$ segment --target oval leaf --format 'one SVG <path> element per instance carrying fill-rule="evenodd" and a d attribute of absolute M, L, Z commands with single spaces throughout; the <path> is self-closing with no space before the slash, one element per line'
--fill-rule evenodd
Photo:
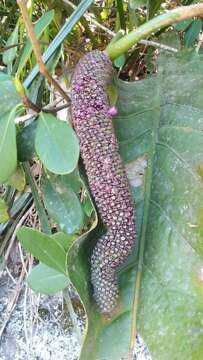
<path fill-rule="evenodd" d="M 59 174 L 64 174 L 69 173 L 73 171 L 77 165 L 78 160 L 79 156 L 79 143 L 75 133 L 71 126 L 64 122 L 59 120 L 52 115 L 44 113 L 40 113 L 36 134 L 35 141 L 35 145 L 37 153 L 43 163 L 48 170 L 54 173 Z"/>
<path fill-rule="evenodd" d="M 42 263 L 40 263 L 32 269 L 27 278 L 27 282 L 30 288 L 34 291 L 43 294 L 49 295 L 53 295 L 67 287 L 69 285 L 69 281 L 68 277 L 61 273 L 53 269 Z"/>
<path fill-rule="evenodd" d="M 39 260 L 48 266 L 62 273 L 66 274 L 66 254 L 64 250 L 62 245 L 52 237 L 49 236 L 36 230 L 31 229 L 27 227 L 23 227 L 18 231 L 17 236 L 18 238 L 25 250 L 26 250 Z"/>

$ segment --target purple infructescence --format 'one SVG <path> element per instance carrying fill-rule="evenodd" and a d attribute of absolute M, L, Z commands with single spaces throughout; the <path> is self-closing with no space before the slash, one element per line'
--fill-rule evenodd
<path fill-rule="evenodd" d="M 84 162 L 92 195 L 93 195 L 96 205 L 107 231 L 97 242 L 91 258 L 91 279 L 94 293 L 94 297 L 100 310 L 104 315 L 111 316 L 117 305 L 119 296 L 117 280 L 116 269 L 126 261 L 134 246 L 136 238 L 135 211 L 127 177 L 123 163 L 119 153 L 118 143 L 114 131 L 112 121 L 112 117 L 118 114 L 115 106 L 110 106 L 108 101 L 107 92 L 107 87 L 112 78 L 113 72 L 112 63 L 106 54 L 97 50 L 89 53 L 82 58 L 76 68 L 73 76 L 72 89 L 72 110 L 73 124 L 79 138 L 82 158 Z"/>

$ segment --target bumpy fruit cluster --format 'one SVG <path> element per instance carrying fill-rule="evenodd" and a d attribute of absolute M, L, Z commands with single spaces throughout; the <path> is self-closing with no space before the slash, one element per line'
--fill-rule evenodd
<path fill-rule="evenodd" d="M 74 126 L 80 141 L 81 155 L 83 159 L 85 166 L 91 191 L 103 222 L 107 229 L 106 234 L 99 239 L 93 251 L 91 262 L 91 279 L 94 291 L 94 297 L 101 312 L 110 315 L 116 306 L 118 298 L 118 288 L 116 272 L 117 267 L 123 264 L 132 250 L 135 243 L 135 212 L 125 169 L 119 154 L 118 143 L 114 131 L 112 123 L 112 113 L 108 102 L 107 93 L 107 85 L 111 81 L 113 73 L 112 63 L 106 54 L 100 51 L 93 51 L 84 56 L 77 65 L 73 76 L 72 89 L 72 113 Z"/>

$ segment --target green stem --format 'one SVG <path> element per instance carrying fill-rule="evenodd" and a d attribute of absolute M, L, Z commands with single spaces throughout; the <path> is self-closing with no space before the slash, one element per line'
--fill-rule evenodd
<path fill-rule="evenodd" d="M 119 17 L 120 22 L 120 26 L 122 30 L 126 30 L 126 24 L 124 11 L 123 6 L 123 0 L 117 0 L 117 6 Z"/>
<path fill-rule="evenodd" d="M 47 216 L 47 214 L 46 213 L 38 192 L 37 186 L 33 177 L 32 172 L 30 166 L 28 162 L 24 162 L 23 165 L 24 170 L 30 186 L 34 200 L 37 212 L 40 220 L 41 226 L 42 231 L 48 234 L 51 234 L 51 230 Z"/>
<path fill-rule="evenodd" d="M 179 7 L 159 16 L 156 17 L 144 24 L 137 29 L 131 32 L 113 44 L 109 44 L 105 50 L 109 57 L 113 60 L 127 51 L 133 46 L 137 44 L 140 40 L 145 38 L 163 28 L 192 17 L 199 16 L 203 14 L 203 3 L 194 5 Z"/>

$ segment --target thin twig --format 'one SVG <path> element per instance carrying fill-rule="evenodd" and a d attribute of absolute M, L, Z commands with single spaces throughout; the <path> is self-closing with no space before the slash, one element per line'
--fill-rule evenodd
<path fill-rule="evenodd" d="M 26 96 L 24 96 L 22 100 L 23 100 L 23 103 L 25 107 L 30 109 L 37 113 L 39 113 L 42 109 L 41 107 L 34 103 Z"/>
<path fill-rule="evenodd" d="M 4 52 L 15 47 L 18 47 L 25 44 L 23 43 L 17 43 L 19 44 L 15 44 L 0 48 L 0 53 Z"/>
<path fill-rule="evenodd" d="M 42 59 L 40 48 L 39 44 L 34 31 L 33 25 L 30 18 L 27 8 L 25 0 L 17 0 L 17 2 L 21 12 L 26 28 L 28 34 L 31 42 L 36 59 L 36 61 L 39 67 L 40 73 L 51 83 L 53 87 L 57 89 L 57 90 L 61 95 L 67 102 L 70 102 L 70 100 L 66 93 L 60 86 L 57 82 L 49 73 Z"/>
<path fill-rule="evenodd" d="M 20 258 L 22 264 L 22 268 L 23 267 L 26 274 L 27 275 L 28 275 L 27 270 L 24 259 L 22 248 L 20 242 L 18 242 L 18 246 Z"/>
<path fill-rule="evenodd" d="M 140 41 L 139 42 L 139 43 L 147 46 L 150 46 L 161 49 L 172 52 L 177 53 L 178 51 L 179 50 L 170 46 L 159 43 L 154 41 L 148 40 L 142 40 Z"/>
<path fill-rule="evenodd" d="M 6 267 L 6 271 L 8 275 L 14 284 L 18 283 L 17 282 L 12 275 L 7 266 Z"/>
<path fill-rule="evenodd" d="M 15 122 L 16 124 L 20 124 L 32 119 L 33 118 L 37 115 L 34 114 L 28 114 L 18 117 L 15 118 Z"/>
<path fill-rule="evenodd" d="M 4 47 L 0 48 L 0 53 L 3 52 L 4 52 L 15 47 L 19 47 L 25 45 L 25 44 L 24 42 L 20 42 L 22 43 L 14 44 Z M 39 41 L 39 44 L 44 45 L 48 45 L 48 43 L 44 41 Z"/>
<path fill-rule="evenodd" d="M 58 105 L 63 101 L 63 98 L 60 97 L 60 99 L 56 99 L 52 102 L 44 107 L 43 110 L 44 112 L 44 109 L 49 109 L 53 108 Z"/>

